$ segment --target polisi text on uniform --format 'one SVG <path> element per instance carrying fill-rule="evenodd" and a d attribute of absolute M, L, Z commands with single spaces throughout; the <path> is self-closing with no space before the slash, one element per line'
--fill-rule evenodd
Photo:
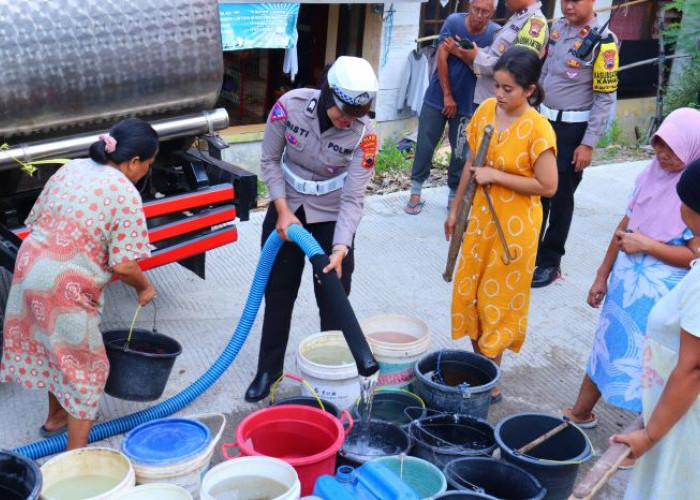
<path fill-rule="evenodd" d="M 298 134 L 303 137 L 308 137 L 309 134 L 309 130 L 303 128 L 290 122 L 289 120 L 286 120 L 286 128 L 293 132 Z"/>
<path fill-rule="evenodd" d="M 342 146 L 332 143 L 334 142 L 329 142 L 328 146 L 327 147 L 331 149 L 333 149 L 333 151 L 338 152 L 342 154 L 349 154 L 353 151 L 352 150 L 347 148 L 343 148 Z"/>

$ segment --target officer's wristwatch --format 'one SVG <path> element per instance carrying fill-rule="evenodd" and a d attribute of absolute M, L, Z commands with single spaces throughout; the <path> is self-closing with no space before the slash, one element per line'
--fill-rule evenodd
<path fill-rule="evenodd" d="M 349 252 L 349 247 L 345 245 L 340 244 L 338 245 L 334 245 L 332 249 L 332 253 L 341 252 L 343 252 L 343 257 L 346 258 Z"/>

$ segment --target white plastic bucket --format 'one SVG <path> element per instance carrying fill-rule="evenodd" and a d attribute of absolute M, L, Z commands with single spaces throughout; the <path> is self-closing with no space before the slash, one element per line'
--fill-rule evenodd
<path fill-rule="evenodd" d="M 200 496 L 201 500 L 215 500 L 219 498 L 226 498 L 225 493 L 228 487 L 235 488 L 230 497 L 239 500 L 249 500 L 263 498 L 273 500 L 300 500 L 301 486 L 296 472 L 292 466 L 277 458 L 259 456 L 235 458 L 219 464 L 206 473 L 203 480 Z M 280 492 L 279 496 L 271 496 L 269 487 L 276 482 Z"/>
<path fill-rule="evenodd" d="M 360 395 L 360 388 L 357 368 L 349 348 L 341 331 L 328 331 L 309 336 L 300 343 L 297 358 L 297 367 L 300 374 L 316 392 L 319 397 L 332 403 L 342 410 L 349 408 Z M 304 384 L 302 390 L 306 396 L 314 396 Z"/>
<path fill-rule="evenodd" d="M 188 491 L 181 487 L 170 484 L 148 484 L 129 489 L 116 496 L 114 500 L 192 500 L 193 496 Z"/>
<path fill-rule="evenodd" d="M 402 389 L 407 388 L 415 379 L 414 368 L 416 361 L 422 357 L 428 350 L 430 346 L 430 330 L 426 323 L 418 319 L 406 316 L 394 314 L 381 314 L 370 317 L 361 322 L 362 331 L 367 338 L 373 353 L 380 366 L 378 386 Z"/>
<path fill-rule="evenodd" d="M 109 448 L 99 447 L 91 447 L 74 450 L 60 454 L 46 462 L 41 468 L 43 479 L 43 486 L 41 496 L 41 500 L 63 500 L 67 498 L 74 498 L 77 492 L 82 490 L 85 494 L 83 500 L 113 500 L 123 491 L 135 485 L 135 477 L 133 468 L 127 457 L 118 451 Z M 58 490 L 64 490 L 63 494 Z"/>
<path fill-rule="evenodd" d="M 162 484 L 166 483 L 182 487 L 196 498 L 201 486 L 202 476 L 209 467 L 216 445 L 225 429 L 226 417 L 220 413 L 209 413 L 196 415 L 187 417 L 206 424 L 209 419 L 215 420 L 218 428 L 210 443 L 201 453 L 182 462 L 164 465 L 143 464 L 133 461 L 133 466 L 137 484 L 142 485 L 156 483 Z"/>

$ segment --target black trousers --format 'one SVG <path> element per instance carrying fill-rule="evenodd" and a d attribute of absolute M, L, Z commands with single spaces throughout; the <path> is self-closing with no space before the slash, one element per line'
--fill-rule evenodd
<path fill-rule="evenodd" d="M 258 373 L 265 372 L 273 374 L 282 373 L 285 354 L 289 336 L 293 309 L 300 285 L 306 257 L 304 253 L 296 243 L 285 242 L 280 249 L 273 266 L 265 292 L 265 308 L 258 364 Z M 327 254 L 331 253 L 336 221 L 307 224 L 303 207 L 300 207 L 295 214 L 305 229 L 309 231 Z M 314 280 L 314 290 L 320 316 L 320 331 L 335 330 L 341 329 L 341 325 L 328 313 L 329 307 L 327 300 L 319 290 Z M 343 261 L 341 282 L 346 294 L 350 293 L 352 274 L 354 270 L 354 251 L 352 247 Z M 274 205 L 270 203 L 263 225 L 261 247 L 265 243 L 270 234 L 274 231 L 278 215 Z"/>
<path fill-rule="evenodd" d="M 556 134 L 557 140 L 557 163 L 559 179 L 557 193 L 551 198 L 542 198 L 543 212 L 543 218 L 536 265 L 544 267 L 559 267 L 565 251 L 565 246 L 573 216 L 574 206 L 574 194 L 582 179 L 583 171 L 575 172 L 575 166 L 571 163 L 574 151 L 581 143 L 587 127 L 587 122 L 577 123 L 551 122 Z"/>

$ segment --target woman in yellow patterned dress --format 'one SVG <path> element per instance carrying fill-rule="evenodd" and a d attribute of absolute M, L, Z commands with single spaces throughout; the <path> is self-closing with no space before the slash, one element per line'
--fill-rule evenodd
<path fill-rule="evenodd" d="M 495 96 L 483 102 L 476 111 L 468 127 L 467 136 L 471 153 L 464 169 L 454 203 L 445 222 L 445 235 L 448 240 L 453 234 L 460 202 L 472 174 L 478 184 L 454 280 L 452 308 L 452 337 L 456 339 L 469 335 L 475 352 L 485 355 L 500 365 L 503 352 L 507 349 L 519 352 L 526 335 L 531 284 L 542 218 L 540 196 L 551 197 L 557 189 L 556 144 L 555 134 L 548 121 L 533 108 L 542 101 L 543 93 L 538 83 L 542 63 L 534 51 L 521 47 L 512 47 L 503 54 L 494 68 Z M 470 164 L 488 123 L 495 127 L 484 165 L 475 167 Z M 482 186 L 488 189 L 513 259 L 506 265 L 504 247 L 500 240 Z M 492 403 L 501 400 L 500 388 L 496 387 L 492 393 Z"/>

